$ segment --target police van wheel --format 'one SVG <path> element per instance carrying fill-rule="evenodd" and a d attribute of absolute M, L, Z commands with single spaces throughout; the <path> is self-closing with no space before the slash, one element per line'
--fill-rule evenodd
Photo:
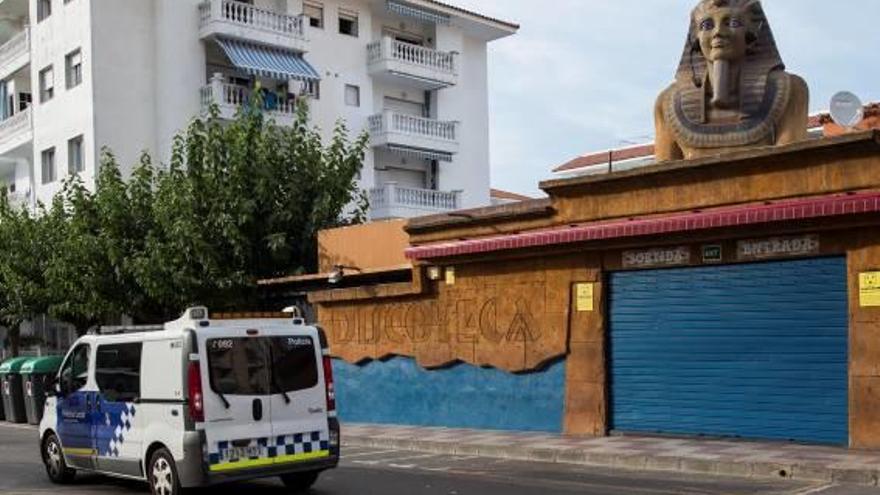
<path fill-rule="evenodd" d="M 70 482 L 75 478 L 76 471 L 67 467 L 64 457 L 61 445 L 56 435 L 51 434 L 45 439 L 42 450 L 42 455 L 47 474 L 52 482 L 58 484 L 65 484 Z"/>
<path fill-rule="evenodd" d="M 319 471 L 308 472 L 282 475 L 281 479 L 285 486 L 290 489 L 294 493 L 301 493 L 305 492 L 311 488 L 317 480 L 319 475 Z"/>
<path fill-rule="evenodd" d="M 148 477 L 152 495 L 180 495 L 182 491 L 176 467 L 172 456 L 169 451 L 163 448 L 156 451 L 152 456 L 149 463 Z"/>

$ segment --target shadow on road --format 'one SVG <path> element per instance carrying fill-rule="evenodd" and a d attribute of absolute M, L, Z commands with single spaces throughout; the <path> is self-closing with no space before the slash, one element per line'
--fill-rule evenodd
<path fill-rule="evenodd" d="M 132 481 L 97 475 L 78 475 L 74 481 L 68 487 L 79 490 L 92 490 L 122 495 L 143 494 L 148 492 L 147 484 L 143 482 Z M 192 494 L 203 495 L 240 495 L 244 493 L 253 493 L 256 489 L 261 494 L 271 495 L 276 494 L 283 494 L 288 495 L 292 493 L 279 482 L 263 481 L 226 484 L 213 487 L 208 487 L 192 490 Z M 310 495 L 330 495 L 330 492 L 321 490 L 319 486 L 306 493 Z"/>

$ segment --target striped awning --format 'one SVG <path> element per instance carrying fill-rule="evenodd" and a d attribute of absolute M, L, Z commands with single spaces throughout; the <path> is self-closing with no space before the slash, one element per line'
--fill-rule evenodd
<path fill-rule="evenodd" d="M 386 149 L 390 152 L 394 154 L 412 158 L 430 160 L 435 160 L 447 162 L 453 162 L 453 155 L 449 153 L 411 148 L 403 146 L 388 145 Z"/>
<path fill-rule="evenodd" d="M 263 45 L 246 41 L 217 38 L 217 43 L 225 53 L 232 64 L 252 75 L 277 78 L 278 79 L 295 79 L 305 81 L 315 81 L 320 80 L 320 74 L 297 52 Z"/>
<path fill-rule="evenodd" d="M 388 0 L 387 5 L 388 10 L 399 15 L 415 18 L 424 22 L 446 25 L 450 24 L 451 17 L 449 15 L 409 4 L 393 0 Z"/>

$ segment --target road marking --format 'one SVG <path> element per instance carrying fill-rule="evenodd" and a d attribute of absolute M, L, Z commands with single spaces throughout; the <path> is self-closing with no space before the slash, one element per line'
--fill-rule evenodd
<path fill-rule="evenodd" d="M 404 461 L 408 461 L 420 459 L 424 459 L 438 456 L 440 454 L 432 454 L 414 455 L 410 453 L 403 457 L 396 457 L 380 459 L 366 460 L 354 460 L 353 463 L 365 465 L 377 465 L 381 463 L 388 463 L 389 466 L 394 467 L 391 463 Z"/>
<path fill-rule="evenodd" d="M 377 455 L 395 452 L 399 452 L 400 451 L 395 449 L 393 450 L 375 451 L 356 453 L 358 454 L 343 454 L 342 457 L 343 460 L 355 457 L 359 457 L 371 455 Z"/>
<path fill-rule="evenodd" d="M 0 422 L 0 428 L 16 429 L 21 430 L 32 431 L 36 431 L 39 427 L 31 425 L 16 424 Z"/>
<path fill-rule="evenodd" d="M 830 489 L 836 485 L 831 484 L 827 484 L 821 486 L 809 488 L 801 491 L 792 492 L 792 495 L 811 495 L 821 493 Z"/>

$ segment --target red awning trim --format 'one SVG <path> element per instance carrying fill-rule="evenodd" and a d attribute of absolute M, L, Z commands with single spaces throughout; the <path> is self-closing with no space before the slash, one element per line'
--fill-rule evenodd
<path fill-rule="evenodd" d="M 869 192 L 780 201 L 764 204 L 726 207 L 698 212 L 680 213 L 662 216 L 602 222 L 509 235 L 428 245 L 408 248 L 405 253 L 407 257 L 413 260 L 447 257 L 581 242 L 685 232 L 709 229 L 858 214 L 880 212 L 880 192 Z"/>

